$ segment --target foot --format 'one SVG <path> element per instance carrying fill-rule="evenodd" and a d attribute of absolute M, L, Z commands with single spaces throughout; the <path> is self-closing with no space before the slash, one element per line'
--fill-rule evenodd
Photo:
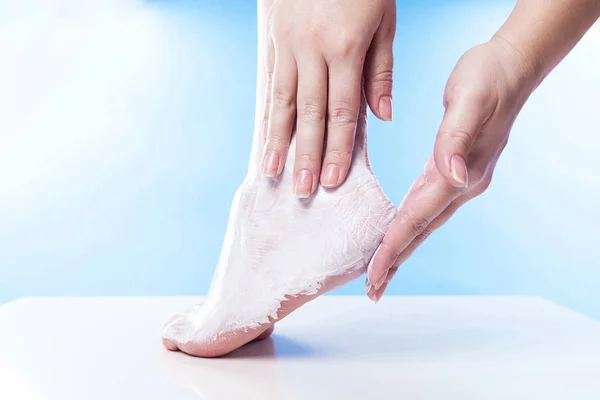
<path fill-rule="evenodd" d="M 304 304 L 324 293 L 355 279 L 366 272 L 367 266 L 395 215 L 395 207 L 383 192 L 369 166 L 366 143 L 366 116 L 363 105 L 357 129 L 351 170 L 345 183 L 334 191 L 320 187 L 312 197 L 303 200 L 294 195 L 292 171 L 294 163 L 295 141 L 291 146 L 284 172 L 275 181 L 264 178 L 257 174 L 262 142 L 255 140 L 249 174 L 237 192 L 231 210 L 228 227 L 220 259 L 206 302 L 172 318 L 165 326 L 163 334 L 165 348 L 172 350 L 179 350 L 195 356 L 212 357 L 224 355 L 253 340 L 266 337 L 272 332 L 273 324 Z"/>

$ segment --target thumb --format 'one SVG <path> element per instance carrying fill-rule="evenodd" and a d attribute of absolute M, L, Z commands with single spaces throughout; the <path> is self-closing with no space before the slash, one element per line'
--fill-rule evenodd
<path fill-rule="evenodd" d="M 487 117 L 481 96 L 459 95 L 447 100 L 446 109 L 441 125 L 438 132 L 434 150 L 434 157 L 437 168 L 441 174 L 453 187 L 468 188 L 468 179 L 467 162 L 469 153 Z"/>
<path fill-rule="evenodd" d="M 380 119 L 386 121 L 392 121 L 392 97 L 393 75 L 393 42 L 395 34 L 395 12 L 390 12 L 385 15 L 379 28 L 374 37 L 366 56 L 364 68 L 364 76 L 365 94 L 370 108 L 375 115 Z"/>

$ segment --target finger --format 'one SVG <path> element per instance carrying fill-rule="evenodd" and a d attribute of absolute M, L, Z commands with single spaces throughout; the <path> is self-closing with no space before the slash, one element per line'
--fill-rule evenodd
<path fill-rule="evenodd" d="M 488 187 L 491 181 L 491 175 L 484 179 L 468 192 L 457 198 L 418 235 L 413 240 L 402 252 L 394 263 L 392 267 L 385 275 L 384 285 L 377 289 L 374 285 L 371 291 L 366 291 L 369 297 L 376 303 L 383 295 L 388 284 L 392 279 L 401 264 L 402 265 L 431 234 L 441 227 L 455 214 L 457 210 L 469 201 L 483 193 Z M 494 160 L 491 171 L 495 164 Z"/>
<path fill-rule="evenodd" d="M 400 255 L 416 237 L 422 233 L 438 215 L 439 215 L 461 194 L 461 190 L 448 184 L 436 167 L 430 173 L 417 179 L 418 186 L 411 188 L 399 208 L 395 219 L 372 259 L 368 273 L 369 280 L 375 287 L 380 287 L 385 280 L 385 275 L 394 264 Z"/>
<path fill-rule="evenodd" d="M 395 35 L 396 24 L 395 7 L 395 2 L 392 2 L 392 10 L 384 15 L 380 25 L 374 36 L 373 40 L 366 56 L 364 70 L 365 86 L 365 90 L 369 106 L 374 114 L 380 119 L 386 121 L 391 121 L 393 116 L 392 107 L 393 65 L 393 43 Z"/>
<path fill-rule="evenodd" d="M 334 61 L 329 65 L 328 102 L 327 113 L 327 144 L 323 164 L 324 168 L 321 174 L 321 182 L 324 187 L 333 188 L 339 186 L 346 178 L 351 162 L 358 116 L 362 93 L 362 64 L 361 59 L 352 60 Z"/>
<path fill-rule="evenodd" d="M 367 281 L 367 295 L 374 303 L 378 302 L 384 293 L 389 284 L 393 279 L 398 270 L 398 267 L 391 267 L 388 271 L 387 275 L 383 284 L 377 289 Z"/>
<path fill-rule="evenodd" d="M 452 203 L 419 234 L 411 242 L 401 253 L 388 271 L 386 271 L 378 284 L 371 287 L 367 292 L 367 296 L 376 303 L 381 299 L 389 283 L 393 278 L 398 270 L 400 265 L 405 262 L 424 241 L 436 230 L 448 221 L 450 218 L 462 204 L 464 204 L 467 200 L 463 201 L 459 204 L 457 203 L 458 199 Z"/>
<path fill-rule="evenodd" d="M 373 284 L 369 279 L 373 267 L 372 267 L 375 257 L 372 257 L 368 268 L 366 283 L 366 292 L 369 298 L 373 299 L 372 295 L 376 292 L 380 290 L 380 288 L 385 282 L 389 282 L 394 275 L 397 269 L 397 265 L 394 263 L 390 269 L 383 271 L 378 278 L 373 278 Z M 426 183 L 427 179 L 435 168 L 435 162 L 432 155 L 425 164 L 423 173 L 415 180 L 409 189 L 406 196 L 407 197 L 411 196 L 416 190 L 418 190 Z M 379 253 L 379 246 L 375 253 L 375 254 Z"/>
<path fill-rule="evenodd" d="M 264 94 L 265 98 L 263 108 L 263 116 L 261 129 L 264 140 L 267 138 L 268 130 L 268 124 L 271 105 L 272 83 L 273 73 L 275 61 L 275 52 L 273 43 L 270 37 L 267 41 L 267 48 L 265 60 L 266 69 L 266 73 L 265 92 Z"/>
<path fill-rule="evenodd" d="M 451 185 L 464 188 L 468 187 L 468 177 L 467 166 L 468 154 L 476 139 L 482 126 L 489 116 L 489 108 L 486 104 L 487 98 L 485 94 L 477 93 L 459 92 L 455 91 L 446 94 L 446 101 L 447 105 L 445 114 L 437 135 L 434 151 L 434 157 L 439 170 L 442 175 Z"/>
<path fill-rule="evenodd" d="M 438 229 L 449 220 L 454 213 L 467 201 L 467 199 L 459 201 L 460 197 L 456 201 L 452 203 L 437 217 L 433 220 L 431 224 L 427 227 L 418 235 L 411 242 L 401 253 L 390 269 L 386 272 L 385 277 L 380 287 L 373 286 L 373 290 L 368 295 L 373 301 L 377 302 L 383 295 L 386 289 L 387 285 L 392 279 L 399 268 L 407 259 L 411 257 L 414 252 L 434 231 Z"/>
<path fill-rule="evenodd" d="M 374 302 L 374 303 L 378 303 L 389 284 L 390 281 L 387 281 L 386 279 L 386 281 L 379 290 L 376 290 L 373 294 L 371 298 Z"/>
<path fill-rule="evenodd" d="M 318 54 L 307 53 L 298 58 L 300 62 L 298 67 L 299 73 L 298 98 L 298 112 L 296 124 L 296 152 L 294 170 L 294 191 L 297 196 L 303 198 L 310 196 L 317 186 L 320 173 L 325 131 L 325 122 L 327 106 L 327 72 L 325 60 Z"/>
<path fill-rule="evenodd" d="M 292 54 L 285 50 L 276 48 L 275 55 L 275 61 L 272 80 L 271 102 L 267 132 L 267 140 L 263 156 L 262 167 L 263 174 L 267 177 L 274 177 L 279 175 L 282 171 L 285 164 L 285 160 L 287 155 L 296 112 L 296 95 L 298 75 L 296 63 Z"/>

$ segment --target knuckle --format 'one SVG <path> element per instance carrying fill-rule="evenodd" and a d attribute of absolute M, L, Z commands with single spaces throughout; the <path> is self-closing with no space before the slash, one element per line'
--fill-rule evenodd
<path fill-rule="evenodd" d="M 463 129 L 455 129 L 450 133 L 450 137 L 452 141 L 459 144 L 461 148 L 465 149 L 467 152 L 471 148 L 472 142 L 472 137 L 470 133 Z"/>
<path fill-rule="evenodd" d="M 269 133 L 266 144 L 265 143 L 266 148 L 276 150 L 280 150 L 286 148 L 288 144 L 287 141 L 286 137 L 282 136 L 281 134 L 272 132 L 272 130 L 270 126 L 269 128 Z"/>
<path fill-rule="evenodd" d="M 462 90 L 462 95 L 465 99 L 470 101 L 476 104 L 483 104 L 489 98 L 490 94 L 490 90 L 489 86 L 480 84 L 478 85 L 471 85 L 466 88 Z"/>
<path fill-rule="evenodd" d="M 309 102 L 303 104 L 300 111 L 300 115 L 302 120 L 306 122 L 319 122 L 324 121 L 325 117 L 325 112 L 322 107 L 315 102 Z"/>
<path fill-rule="evenodd" d="M 345 38 L 341 38 L 337 43 L 335 48 L 334 53 L 337 58 L 346 58 L 350 57 L 352 53 L 355 46 L 351 41 Z"/>
<path fill-rule="evenodd" d="M 473 188 L 477 188 L 478 189 L 480 185 L 486 180 L 485 171 L 481 171 L 477 169 L 473 169 L 475 170 L 469 171 L 469 176 L 468 176 L 470 184 Z"/>
<path fill-rule="evenodd" d="M 491 177 L 486 177 L 482 179 L 481 179 L 479 183 L 477 183 L 473 190 L 474 190 L 474 196 L 478 196 L 484 193 L 489 187 L 491 183 Z"/>
<path fill-rule="evenodd" d="M 345 151 L 337 149 L 333 149 L 331 150 L 327 150 L 324 164 L 334 163 L 340 166 L 346 165 L 350 163 L 352 152 L 350 151 Z"/>
<path fill-rule="evenodd" d="M 300 153 L 296 158 L 296 164 L 301 167 L 298 169 L 302 169 L 304 167 L 310 168 L 314 167 L 318 165 L 320 161 L 320 156 L 316 154 L 306 153 Z"/>
<path fill-rule="evenodd" d="M 479 104 L 486 101 L 490 94 L 490 89 L 488 85 L 480 84 L 474 84 L 470 83 L 466 85 L 459 83 L 455 83 L 447 87 L 444 93 L 444 101 L 448 103 L 463 101 L 473 102 Z"/>
<path fill-rule="evenodd" d="M 388 240 L 390 241 L 384 239 L 384 242 L 382 242 L 382 247 L 385 246 L 385 251 L 386 249 L 389 255 L 389 259 L 390 259 L 393 265 L 395 262 L 401 254 L 402 253 L 402 249 L 391 240 Z"/>
<path fill-rule="evenodd" d="M 330 54 L 335 58 L 346 58 L 356 53 L 357 49 L 364 40 L 364 34 L 357 28 L 339 30 L 337 29 L 333 30 L 326 24 L 315 22 L 304 33 L 304 39 L 316 44 L 317 46 L 331 50 Z"/>
<path fill-rule="evenodd" d="M 455 85 L 447 86 L 445 90 L 443 97 L 444 107 L 447 108 L 449 104 L 455 103 L 461 94 L 461 87 L 457 84 L 453 84 Z"/>
<path fill-rule="evenodd" d="M 295 102 L 295 98 L 291 91 L 281 87 L 275 87 L 272 94 L 271 101 L 273 106 L 280 109 L 290 109 L 294 107 Z"/>
<path fill-rule="evenodd" d="M 355 110 L 347 105 L 340 104 L 333 107 L 328 114 L 328 123 L 333 124 L 339 126 L 344 126 L 355 125 L 357 120 L 358 111 Z"/>
<path fill-rule="evenodd" d="M 423 243 L 426 239 L 430 237 L 433 232 L 433 230 L 429 228 L 424 228 L 421 233 L 415 238 L 415 242 L 419 244 Z"/>
<path fill-rule="evenodd" d="M 312 23 L 306 33 L 302 34 L 301 39 L 307 39 L 311 42 L 315 42 L 320 44 L 324 42 L 326 34 L 327 34 L 328 30 L 326 27 L 319 23 Z"/>
<path fill-rule="evenodd" d="M 415 236 L 419 235 L 425 230 L 429 223 L 425 218 L 419 217 L 415 217 L 410 220 L 409 227 L 410 232 Z"/>
<path fill-rule="evenodd" d="M 481 193 L 485 192 L 490 186 L 492 181 L 491 177 L 490 177 L 482 180 L 479 185 L 480 185 L 480 187 Z"/>
<path fill-rule="evenodd" d="M 427 218 L 415 215 L 411 213 L 406 211 L 401 211 L 403 212 L 399 212 L 401 218 L 412 236 L 415 237 L 419 236 L 428 227 L 430 222 Z"/>
<path fill-rule="evenodd" d="M 458 104 L 469 105 L 478 109 L 480 114 L 489 117 L 499 105 L 498 94 L 497 94 L 493 84 L 487 83 L 485 84 L 470 84 L 467 86 L 463 86 L 456 84 L 449 88 L 447 88 L 444 94 L 444 106 L 447 110 L 450 104 Z"/>
<path fill-rule="evenodd" d="M 371 87 L 385 89 L 389 91 L 393 86 L 393 76 L 391 71 L 388 70 L 384 71 L 375 72 L 369 76 L 367 81 Z"/>
<path fill-rule="evenodd" d="M 345 58 L 349 57 L 354 54 L 357 50 L 359 46 L 362 41 L 362 34 L 349 30 L 339 34 L 333 48 L 334 50 L 334 55 L 338 58 Z"/>

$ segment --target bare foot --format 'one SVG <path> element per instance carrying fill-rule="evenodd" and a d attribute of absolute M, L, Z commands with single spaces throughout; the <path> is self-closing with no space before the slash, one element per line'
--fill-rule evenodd
<path fill-rule="evenodd" d="M 166 324 L 163 334 L 165 347 L 170 350 L 179 350 L 195 356 L 208 357 L 221 356 L 253 340 L 266 337 L 272 332 L 273 324 L 307 302 L 362 275 L 395 215 L 395 208 L 382 191 L 369 166 L 366 145 L 366 115 L 364 100 L 358 124 L 351 170 L 345 183 L 339 189 L 329 190 L 320 187 L 312 197 L 303 200 L 294 195 L 292 173 L 295 150 L 293 141 L 284 171 L 275 181 L 261 177 L 256 168 L 261 151 L 262 141 L 255 140 L 248 176 L 237 192 L 233 203 L 223 249 L 209 293 L 204 303 L 174 317 Z"/>
<path fill-rule="evenodd" d="M 186 314 L 195 313 L 203 304 L 197 304 L 189 309 L 185 312 L 181 314 L 176 314 L 170 317 L 169 319 L 165 324 L 165 328 L 169 326 L 173 322 L 184 317 Z M 249 340 L 249 342 L 256 341 L 264 340 L 271 336 L 274 330 L 274 325 L 271 324 L 268 328 L 260 333 L 256 338 Z M 179 345 L 175 342 L 165 338 L 163 338 L 163 344 L 165 348 L 171 351 L 175 351 L 180 350 Z M 185 351 L 188 353 L 196 355 L 193 352 Z M 205 355 L 206 358 L 210 355 Z M 199 356 L 202 354 L 196 354 Z M 234 348 L 240 347 L 241 345 Z"/>

